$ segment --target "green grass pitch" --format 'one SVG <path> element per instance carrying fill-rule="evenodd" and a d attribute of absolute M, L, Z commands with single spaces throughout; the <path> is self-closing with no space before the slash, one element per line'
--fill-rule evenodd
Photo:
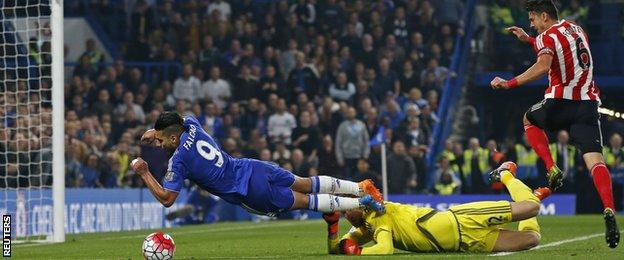
<path fill-rule="evenodd" d="M 256 223 L 248 222 L 235 222 L 190 226 L 163 230 L 174 238 L 177 247 L 174 259 L 272 259 L 276 258 L 289 259 L 297 258 L 314 259 L 345 257 L 326 255 L 326 224 L 320 220 L 311 221 L 277 221 Z M 557 245 L 550 243 L 598 234 L 604 231 L 604 224 L 600 215 L 584 215 L 565 217 L 540 217 L 542 232 L 541 245 L 545 247 L 534 250 L 512 254 L 504 257 L 515 259 L 624 259 L 624 245 L 620 245 L 617 249 L 611 249 L 606 246 L 603 235 L 594 236 L 588 239 L 574 241 Z M 59 244 L 14 244 L 12 249 L 13 257 L 17 259 L 142 259 L 141 250 L 143 238 L 154 230 L 72 235 L 67 235 L 67 242 Z M 392 258 L 490 258 L 488 254 L 462 254 L 458 253 L 442 254 L 432 254 L 397 252 Z M 341 233 L 347 232 L 349 227 L 342 218 Z M 620 228 L 624 227 L 624 218 L 619 218 Z M 367 257 L 367 259 L 374 258 L 385 259 L 389 256 L 383 257 Z"/>

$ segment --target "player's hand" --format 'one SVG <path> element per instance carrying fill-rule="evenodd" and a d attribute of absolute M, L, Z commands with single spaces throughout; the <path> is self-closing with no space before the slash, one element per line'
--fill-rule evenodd
<path fill-rule="evenodd" d="M 130 165 L 135 172 L 140 175 L 144 174 L 148 172 L 148 164 L 142 158 L 138 157 L 132 161 Z"/>
<path fill-rule="evenodd" d="M 507 81 L 499 77 L 495 77 L 491 82 L 490 84 L 493 89 L 508 89 Z"/>
<path fill-rule="evenodd" d="M 522 28 L 515 26 L 510 27 L 506 28 L 507 31 L 513 33 L 520 41 L 525 42 L 529 42 L 530 37 Z"/>
<path fill-rule="evenodd" d="M 325 213 L 323 214 L 323 218 L 328 225 L 331 225 L 339 222 L 341 215 L 339 212 L 334 212 L 332 213 Z"/>
<path fill-rule="evenodd" d="M 360 255 L 362 250 L 362 249 L 354 240 L 350 239 L 344 239 L 340 241 L 340 252 L 346 255 Z"/>
<path fill-rule="evenodd" d="M 155 135 L 156 131 L 155 129 L 149 129 L 142 135 L 141 140 L 140 140 L 142 144 L 149 144 L 153 143 L 155 139 Z"/>

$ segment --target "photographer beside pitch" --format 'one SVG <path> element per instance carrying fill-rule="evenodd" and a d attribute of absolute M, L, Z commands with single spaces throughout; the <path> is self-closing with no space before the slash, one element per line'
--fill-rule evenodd
<path fill-rule="evenodd" d="M 506 162 L 497 169 L 490 173 L 490 182 L 502 182 L 508 189 L 513 201 L 486 201 L 463 204 L 451 207 L 448 211 L 440 212 L 432 208 L 398 204 L 385 201 L 385 213 L 362 210 L 350 210 L 345 212 L 345 217 L 353 226 L 350 231 L 339 239 L 338 230 L 339 213 L 324 214 L 324 218 L 328 225 L 328 250 L 330 254 L 367 255 L 393 254 L 395 248 L 412 252 L 492 252 L 528 250 L 538 245 L 540 240 L 540 228 L 536 217 L 539 213 L 540 201 L 550 195 L 550 189 L 540 188 L 533 192 L 523 183 L 515 177 L 516 165 L 512 162 Z M 502 226 L 511 222 L 518 222 L 518 230 L 503 230 Z M 370 241 L 375 241 L 375 245 L 367 247 L 360 247 Z"/>

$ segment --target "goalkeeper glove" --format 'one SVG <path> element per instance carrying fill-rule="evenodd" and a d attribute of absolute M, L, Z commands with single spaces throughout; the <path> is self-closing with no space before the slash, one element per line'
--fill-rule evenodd
<path fill-rule="evenodd" d="M 344 239 L 340 241 L 340 251 L 342 254 L 349 255 L 360 255 L 362 250 L 362 249 L 354 240 L 350 239 Z"/>

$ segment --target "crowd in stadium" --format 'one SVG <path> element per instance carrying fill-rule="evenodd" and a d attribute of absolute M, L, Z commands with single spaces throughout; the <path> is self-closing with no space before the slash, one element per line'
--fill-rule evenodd
<path fill-rule="evenodd" d="M 381 162 L 380 146 L 370 146 L 369 141 L 383 125 L 387 137 L 389 193 L 492 193 L 485 174 L 504 160 L 514 160 L 527 169 L 524 176 L 538 184 L 545 180 L 536 155 L 527 144 L 498 144 L 492 139 L 484 144 L 474 137 L 466 144 L 449 140 L 436 165 L 427 165 L 428 146 L 432 141 L 432 132 L 439 119 L 436 114 L 445 79 L 454 75 L 449 69 L 456 36 L 463 33 L 462 1 L 336 1 L 275 1 L 260 8 L 251 1 L 138 1 L 132 6 L 117 5 L 108 1 L 99 1 L 92 5 L 69 5 L 70 12 L 85 12 L 96 8 L 105 30 L 121 43 L 120 59 L 110 61 L 90 39 L 76 66 L 72 68 L 65 87 L 66 149 L 66 187 L 136 187 L 144 185 L 129 167 L 129 162 L 141 154 L 150 164 L 150 171 L 161 178 L 166 168 L 168 156 L 158 149 L 140 145 L 138 141 L 144 131 L 152 127 L 159 114 L 168 110 L 196 116 L 208 132 L 216 138 L 230 155 L 272 161 L 300 176 L 312 176 L 320 173 L 355 180 L 370 178 L 380 185 Z M 579 159 L 574 147 L 567 145 L 566 133 L 560 133 L 559 142 L 552 145 L 562 169 L 572 173 L 579 170 Z M 174 62 L 181 64 L 177 73 L 147 77 L 142 67 L 127 66 L 129 61 Z M 624 168 L 624 152 L 621 137 L 614 135 L 608 145 L 606 158 L 610 167 Z M 19 159 L 7 157 L 6 176 L 20 176 L 29 170 L 19 169 Z M 20 141 L 46 136 L 31 131 L 26 137 L 0 129 L 0 138 Z M 7 147 L 4 151 L 34 150 L 38 141 Z M 9 110 L 25 109 L 9 103 L 3 107 Z M 128 27 L 127 33 L 114 32 L 121 25 Z M 27 179 L 6 185 L 29 185 Z M 35 103 L 20 93 L 19 99 L 30 104 Z M 120 14 L 130 19 L 111 19 Z M 11 101 L 13 96 L 8 94 L 1 97 Z M 9 122 L 8 126 L 20 126 L 18 122 Z M 507 69 L 508 64 L 496 65 Z"/>

